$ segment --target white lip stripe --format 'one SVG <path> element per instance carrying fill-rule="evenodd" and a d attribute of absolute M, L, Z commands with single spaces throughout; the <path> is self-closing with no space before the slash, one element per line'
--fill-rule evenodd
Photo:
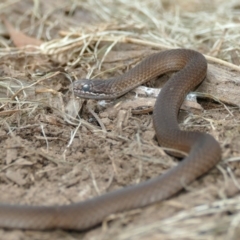
<path fill-rule="evenodd" d="M 74 89 L 74 92 L 77 94 L 86 95 L 84 94 L 99 96 L 106 96 L 106 94 L 102 93 L 95 93 L 86 91 L 82 91 L 80 90 Z"/>

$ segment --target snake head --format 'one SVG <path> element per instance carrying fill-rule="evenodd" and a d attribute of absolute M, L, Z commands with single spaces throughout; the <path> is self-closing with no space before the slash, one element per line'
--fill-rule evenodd
<path fill-rule="evenodd" d="M 83 98 L 92 99 L 109 99 L 113 97 L 110 97 L 111 93 L 106 90 L 110 88 L 107 87 L 106 81 L 102 80 L 95 80 L 85 79 L 81 79 L 76 81 L 75 81 L 72 86 L 73 86 L 73 91 L 75 95 L 75 96 Z"/>

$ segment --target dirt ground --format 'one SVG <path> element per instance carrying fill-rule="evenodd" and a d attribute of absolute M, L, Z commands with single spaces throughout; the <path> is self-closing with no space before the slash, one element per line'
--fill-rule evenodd
<path fill-rule="evenodd" d="M 112 55 L 103 61 L 100 69 L 94 66 L 99 59 L 91 58 L 97 42 L 89 44 L 81 61 L 73 63 L 78 57 L 73 58 L 70 66 L 64 58 L 42 52 L 18 51 L 18 47 L 6 51 L 7 45 L 14 48 L 14 44 L 9 38 L 9 34 L 2 23 L 1 41 L 0 70 L 1 83 L 10 85 L 0 85 L 1 108 L 0 113 L 1 120 L 0 131 L 0 202 L 15 204 L 40 205 L 68 204 L 85 200 L 97 195 L 143 181 L 163 173 L 177 164 L 178 160 L 166 154 L 157 144 L 152 122 L 152 113 L 135 114 L 129 109 L 114 110 L 114 104 L 127 100 L 128 96 L 114 102 L 108 107 L 96 101 L 75 99 L 71 91 L 71 80 L 85 78 L 93 68 L 93 76 L 100 74 L 103 79 L 120 75 L 130 69 L 145 56 L 159 49 L 133 43 L 117 43 L 111 50 Z M 14 230 L 0 229 L 0 240 L 87 239 L 91 240 L 120 239 L 187 239 L 240 239 L 239 223 L 240 219 L 239 208 L 238 182 L 240 177 L 239 159 L 240 153 L 240 114 L 238 106 L 224 105 L 210 99 L 200 99 L 199 102 L 204 110 L 196 114 L 190 111 L 180 111 L 180 125 L 182 129 L 208 132 L 218 140 L 222 149 L 223 160 L 211 171 L 193 183 L 176 196 L 168 200 L 144 208 L 110 216 L 103 224 L 85 232 L 79 232 L 58 230 L 46 231 Z M 91 14 L 91 10 L 80 1 L 70 4 L 63 1 L 50 1 L 39 1 L 38 9 L 31 1 L 6 1 L 0 5 L 0 12 L 15 28 L 28 35 L 45 42 L 54 39 L 65 37 L 58 33 L 85 23 L 97 24 L 96 17 Z M 205 54 L 211 53 L 207 43 L 195 48 Z M 97 43 L 98 49 L 105 49 L 106 42 Z M 212 56 L 226 58 L 226 54 L 216 56 L 212 52 Z M 170 2 L 163 7 L 170 9 L 172 3 Z M 70 57 L 82 49 L 77 48 Z M 26 85 L 25 91 L 17 91 Z M 188 10 L 197 9 L 189 5 Z M 178 2 L 180 9 L 183 5 Z M 185 47 L 181 41 L 180 46 Z M 130 31 L 127 27 L 124 31 Z"/>

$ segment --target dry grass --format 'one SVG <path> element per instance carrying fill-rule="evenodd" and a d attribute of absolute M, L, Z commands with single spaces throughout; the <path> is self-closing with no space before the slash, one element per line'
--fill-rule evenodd
<path fill-rule="evenodd" d="M 240 5 L 238 0 L 189 1 L 191 0 L 166 1 L 153 0 L 137 1 L 117 0 L 113 1 L 105 0 L 73 1 L 71 4 L 60 0 L 58 5 L 52 1 L 43 4 L 48 11 L 42 11 L 41 1 L 28 2 L 27 10 L 24 15 L 19 15 L 16 10 L 16 4 L 21 5 L 21 0 L 7 0 L 0 4 L 0 14 L 10 12 L 15 9 L 14 14 L 18 20 L 15 26 L 23 29 L 25 33 L 37 37 L 41 37 L 45 42 L 33 52 L 26 48 L 20 50 L 11 46 L 11 41 L 5 38 L 3 33 L 0 38 L 0 65 L 7 59 L 25 57 L 47 57 L 44 70 L 50 70 L 46 67 L 49 59 L 65 69 L 53 72 L 44 72 L 43 76 L 32 74 L 30 61 L 22 68 L 31 74 L 31 82 L 25 80 L 26 74 L 21 76 L 21 70 L 12 73 L 13 76 L 1 76 L 0 88 L 2 93 L 8 91 L 6 96 L 1 96 L 0 124 L 12 132 L 10 116 L 17 112 L 30 116 L 36 114 L 46 106 L 50 107 L 59 119 L 72 126 L 71 137 L 66 144 L 62 159 L 65 160 L 65 155 L 80 127 L 84 126 L 93 130 L 98 128 L 86 121 L 75 119 L 77 113 L 69 105 L 73 104 L 78 110 L 77 102 L 73 100 L 66 105 L 60 92 L 54 90 L 54 84 L 50 87 L 45 87 L 52 78 L 64 75 L 70 81 L 77 77 L 79 66 L 87 70 L 86 77 L 91 78 L 122 69 L 122 63 L 107 70 L 102 67 L 112 50 L 117 49 L 120 43 L 136 46 L 139 51 L 142 47 L 145 51 L 151 49 L 192 48 L 204 53 L 211 62 L 219 63 L 232 70 L 240 71 L 240 66 L 237 66 L 240 55 Z M 193 240 L 200 239 L 229 239 L 234 240 L 240 238 L 239 226 L 240 220 L 240 197 L 228 198 L 222 196 L 211 201 L 203 200 L 201 204 L 190 203 L 188 207 L 169 217 L 163 219 L 141 223 L 117 230 L 106 229 L 99 235 L 87 235 L 85 239 L 185 239 Z M 32 92 L 55 94 L 54 101 L 28 98 Z M 231 168 L 220 165 L 219 168 L 227 178 L 232 178 L 238 188 L 237 178 Z M 190 192 L 189 199 L 206 194 L 217 194 L 215 190 L 207 189 Z M 79 20 L 67 17 L 60 11 L 65 9 L 70 13 L 79 12 Z M 229 158 L 229 153 L 224 153 L 225 160 L 224 164 L 239 161 L 239 157 Z M 48 146 L 48 140 L 41 126 L 43 138 Z M 15 24 L 9 13 L 9 21 Z M 239 120 L 235 120 L 235 126 L 239 126 Z M 6 169 L 2 163 L 0 172 Z M 106 128 L 99 118 L 103 130 Z M 22 233 L 25 239 L 32 239 L 27 236 Z M 219 185 L 219 189 L 224 185 L 224 181 Z M 113 134 L 115 139 L 122 137 Z M 94 178 L 94 187 L 98 189 Z M 37 88 L 41 83 L 44 88 Z M 44 237 L 51 239 L 51 234 Z M 76 239 L 73 234 L 69 239 Z M 237 110 L 229 109 L 230 113 Z M 55 103 L 60 101 L 60 107 Z M 19 124 L 19 128 L 26 127 Z M 55 120 L 47 120 L 51 123 Z M 37 60 L 33 63 L 37 65 Z"/>

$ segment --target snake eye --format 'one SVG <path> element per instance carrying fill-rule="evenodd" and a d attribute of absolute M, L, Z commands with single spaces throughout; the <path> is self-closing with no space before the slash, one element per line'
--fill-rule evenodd
<path fill-rule="evenodd" d="M 91 91 L 90 90 L 90 84 L 84 84 L 82 87 L 82 91 L 87 92 Z"/>

